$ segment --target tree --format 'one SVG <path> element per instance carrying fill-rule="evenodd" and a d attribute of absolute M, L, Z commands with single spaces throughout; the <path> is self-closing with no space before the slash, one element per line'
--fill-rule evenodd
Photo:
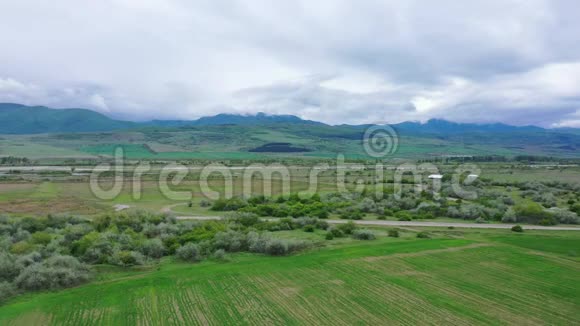
<path fill-rule="evenodd" d="M 513 223 L 517 222 L 517 219 L 516 214 L 513 208 L 511 207 L 507 209 L 502 218 L 502 222 L 507 223 Z"/>
<path fill-rule="evenodd" d="M 364 229 L 356 229 L 358 230 L 354 230 L 352 233 L 353 238 L 360 240 L 372 240 L 376 238 L 376 237 L 373 231 Z"/>
<path fill-rule="evenodd" d="M 523 232 L 523 228 L 519 225 L 516 225 L 512 227 L 511 230 L 511 231 L 515 232 L 519 232 L 519 233 Z"/>
<path fill-rule="evenodd" d="M 176 251 L 176 256 L 180 259 L 184 261 L 195 262 L 201 260 L 201 256 L 199 246 L 193 243 L 188 243 L 183 246 L 179 247 Z"/>
<path fill-rule="evenodd" d="M 160 239 L 156 238 L 156 239 L 147 240 L 142 246 L 141 248 L 141 252 L 146 256 L 153 258 L 161 258 L 166 253 L 166 249 L 163 243 Z"/>

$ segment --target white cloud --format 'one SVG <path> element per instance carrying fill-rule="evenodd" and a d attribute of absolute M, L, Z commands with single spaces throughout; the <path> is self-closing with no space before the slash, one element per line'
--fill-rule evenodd
<path fill-rule="evenodd" d="M 68 107 L 87 107 L 130 119 L 167 118 L 192 118 L 224 111 L 286 113 L 336 123 L 361 123 L 379 120 L 399 121 L 409 119 L 424 120 L 435 117 L 466 121 L 502 121 L 507 123 L 552 125 L 565 122 L 579 106 L 580 23 L 576 17 L 580 7 L 577 1 L 493 0 L 483 2 L 439 1 L 364 1 L 354 6 L 346 0 L 274 2 L 266 1 L 105 0 L 80 3 L 72 0 L 47 1 L 23 0 L 0 2 L 0 20 L 5 28 L 0 29 L 0 101 Z"/>

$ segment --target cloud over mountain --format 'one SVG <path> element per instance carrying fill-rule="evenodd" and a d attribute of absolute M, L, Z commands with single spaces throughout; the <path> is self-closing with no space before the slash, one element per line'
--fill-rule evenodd
<path fill-rule="evenodd" d="M 5 28 L 0 29 L 0 101 L 63 107 L 89 107 L 118 117 L 141 120 L 153 118 L 192 118 L 221 112 L 291 114 L 332 123 L 392 122 L 438 118 L 467 122 L 500 122 L 549 126 L 579 126 L 580 120 L 580 22 L 576 19 L 580 6 L 577 1 L 495 0 L 479 2 L 437 1 L 301 1 L 283 2 L 261 1 L 213 1 L 111 0 L 80 3 L 71 0 L 43 1 L 24 0 L 0 3 L 0 20 Z"/>

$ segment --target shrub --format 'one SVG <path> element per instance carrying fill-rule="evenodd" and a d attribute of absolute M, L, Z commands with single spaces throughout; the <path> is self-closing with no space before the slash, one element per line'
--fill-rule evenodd
<path fill-rule="evenodd" d="M 10 251 L 10 252 L 14 254 L 21 255 L 27 253 L 28 253 L 34 250 L 35 246 L 25 241 L 22 241 L 15 243 L 11 246 Z"/>
<path fill-rule="evenodd" d="M 340 230 L 343 233 L 347 235 L 349 235 L 353 233 L 353 231 L 357 229 L 357 226 L 351 221 L 348 222 L 343 224 L 338 225 L 336 228 Z"/>
<path fill-rule="evenodd" d="M 488 222 L 484 219 L 485 218 L 479 217 L 475 220 L 475 223 L 479 223 L 480 224 Z"/>
<path fill-rule="evenodd" d="M 17 293 L 17 289 L 15 285 L 11 283 L 7 282 L 0 282 L 0 304 L 16 294 Z"/>
<path fill-rule="evenodd" d="M 266 246 L 271 237 L 269 233 L 265 233 L 259 234 L 256 232 L 249 232 L 247 235 L 248 248 L 250 252 L 264 253 L 266 250 Z"/>
<path fill-rule="evenodd" d="M 285 240 L 277 239 L 273 239 L 266 243 L 265 252 L 266 253 L 270 255 L 285 255 L 289 252 L 288 244 Z"/>
<path fill-rule="evenodd" d="M 327 230 L 329 227 L 330 226 L 328 222 L 319 220 L 319 221 L 316 222 L 316 228 L 323 230 Z"/>
<path fill-rule="evenodd" d="M 513 208 L 511 207 L 507 209 L 507 210 L 504 214 L 501 220 L 502 222 L 507 223 L 513 223 L 517 222 L 517 219 L 516 214 Z"/>
<path fill-rule="evenodd" d="M 47 245 L 52 239 L 52 235 L 46 232 L 35 232 L 31 237 L 33 243 L 43 245 Z"/>
<path fill-rule="evenodd" d="M 15 264 L 20 267 L 23 268 L 42 261 L 42 255 L 39 253 L 35 251 L 30 253 L 26 255 L 20 256 L 15 260 Z"/>
<path fill-rule="evenodd" d="M 249 227 L 257 224 L 261 222 L 257 214 L 252 213 L 242 212 L 234 212 L 226 215 L 226 219 L 233 221 L 242 225 L 246 227 Z"/>
<path fill-rule="evenodd" d="M 219 199 L 214 202 L 211 208 L 211 210 L 216 211 L 235 211 L 248 205 L 248 203 L 242 199 L 235 197 L 234 198 L 228 199 Z"/>
<path fill-rule="evenodd" d="M 353 238 L 360 240 L 372 240 L 376 238 L 376 237 L 373 231 L 364 229 L 356 229 L 358 230 L 354 230 L 352 233 Z"/>
<path fill-rule="evenodd" d="M 242 233 L 237 231 L 229 230 L 225 232 L 220 232 L 216 234 L 213 240 L 214 247 L 218 249 L 223 249 L 229 252 L 236 252 L 247 249 L 247 243 L 246 236 Z"/>
<path fill-rule="evenodd" d="M 14 256 L 10 254 L 0 252 L 0 282 L 5 281 L 10 282 L 17 277 L 20 272 L 21 268 L 15 261 L 16 260 Z"/>
<path fill-rule="evenodd" d="M 135 251 L 123 250 L 118 250 L 120 251 L 115 251 L 109 260 L 110 263 L 115 265 L 122 266 L 127 266 L 142 265 L 144 262 L 144 256 L 140 253 Z"/>
<path fill-rule="evenodd" d="M 141 247 L 141 252 L 146 256 L 153 258 L 158 258 L 156 259 L 163 257 L 166 252 L 166 249 L 163 243 L 160 239 L 156 238 L 155 239 L 147 240 Z"/>
<path fill-rule="evenodd" d="M 516 225 L 512 227 L 511 230 L 511 231 L 516 232 L 523 232 L 523 228 L 519 225 Z"/>
<path fill-rule="evenodd" d="M 307 225 L 305 226 L 304 227 L 304 231 L 307 232 L 314 232 L 315 228 L 314 225 Z"/>
<path fill-rule="evenodd" d="M 391 229 L 389 230 L 388 231 L 388 236 L 391 237 L 399 237 L 399 231 L 395 229 Z"/>
<path fill-rule="evenodd" d="M 521 204 L 514 207 L 517 218 L 518 216 L 518 221 L 525 221 L 531 223 L 537 223 L 542 220 L 550 217 L 550 213 L 544 210 L 542 206 L 536 203 L 529 203 L 527 204 Z"/>
<path fill-rule="evenodd" d="M 180 259 L 184 261 L 195 262 L 201 260 L 200 248 L 196 244 L 192 243 L 188 243 L 176 249 L 176 256 Z"/>
<path fill-rule="evenodd" d="M 317 224 L 319 219 L 307 217 L 300 217 L 295 220 L 295 223 L 301 227 L 308 226 L 306 225 L 311 225 L 313 226 Z"/>
<path fill-rule="evenodd" d="M 78 285 L 88 281 L 90 275 L 88 267 L 80 262 L 75 258 L 71 256 L 62 256 L 58 255 L 49 258 L 41 263 L 36 263 L 25 268 L 15 280 L 15 285 L 19 288 L 25 290 L 33 290 L 56 289 L 64 288 Z"/>
<path fill-rule="evenodd" d="M 564 209 L 558 208 L 553 208 L 549 210 L 551 211 L 550 212 L 555 219 L 560 223 L 571 224 L 580 224 L 580 220 L 579 216 L 575 213 Z"/>
<path fill-rule="evenodd" d="M 328 240 L 333 240 L 334 238 L 334 236 L 332 232 L 327 232 L 325 236 L 325 239 Z"/>
<path fill-rule="evenodd" d="M 557 221 L 552 217 L 542 219 L 538 224 L 543 226 L 547 226 L 556 225 L 557 223 Z"/>
<path fill-rule="evenodd" d="M 211 205 L 211 203 L 207 200 L 201 200 L 200 203 L 200 207 L 210 207 Z"/>
<path fill-rule="evenodd" d="M 342 213 L 341 216 L 342 219 L 359 220 L 363 219 L 364 215 L 364 213 L 358 210 L 349 210 Z"/>
<path fill-rule="evenodd" d="M 411 221 L 412 217 L 411 213 L 407 211 L 400 211 L 395 214 L 395 217 L 400 221 Z"/>
<path fill-rule="evenodd" d="M 227 257 L 226 251 L 222 249 L 219 249 L 215 251 L 212 256 L 215 259 L 221 261 L 225 261 L 229 260 L 228 255 Z"/>
<path fill-rule="evenodd" d="M 343 231 L 336 227 L 331 227 L 330 229 L 329 227 L 328 233 L 332 235 L 334 239 L 334 237 L 343 237 L 344 235 Z"/>
<path fill-rule="evenodd" d="M 417 233 L 417 238 L 430 238 L 430 235 L 426 232 L 421 232 Z"/>
<path fill-rule="evenodd" d="M 286 255 L 306 248 L 309 245 L 303 241 L 290 240 L 274 239 L 270 239 L 266 244 L 265 249 L 265 253 L 271 255 Z"/>

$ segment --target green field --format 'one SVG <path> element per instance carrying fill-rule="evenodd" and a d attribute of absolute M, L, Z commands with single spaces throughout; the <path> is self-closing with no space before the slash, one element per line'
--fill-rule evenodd
<path fill-rule="evenodd" d="M 33 159 L 76 158 L 80 159 L 112 156 L 115 148 L 123 148 L 128 159 L 184 160 L 191 159 L 251 160 L 284 158 L 305 159 L 316 159 L 334 158 L 340 153 L 353 160 L 374 160 L 374 157 L 367 155 L 363 146 L 363 134 L 365 129 L 360 126 L 335 126 L 288 124 L 270 124 L 261 126 L 227 125 L 168 127 L 145 127 L 105 132 L 61 133 L 26 135 L 1 135 L 0 140 L 0 156 L 15 156 Z M 408 131 L 398 134 L 398 150 L 387 158 L 400 159 L 417 159 L 456 155 L 499 155 L 509 157 L 520 155 L 534 155 L 578 158 L 578 152 L 574 147 L 579 138 L 575 133 L 567 134 L 560 134 L 556 132 L 502 133 L 498 134 L 474 132 L 463 134 L 433 134 Z M 305 152 L 251 152 L 256 148 L 272 142 L 288 143 L 296 147 L 305 148 Z"/>
<path fill-rule="evenodd" d="M 139 271 L 113 270 L 104 274 L 91 284 L 58 292 L 27 295 L 13 300 L 0 308 L 0 325 L 138 325 L 303 324 L 453 324 L 462 325 L 485 324 L 545 324 L 572 325 L 580 323 L 580 259 L 571 252 L 580 248 L 580 236 L 575 233 L 531 232 L 515 235 L 505 231 L 473 231 L 441 230 L 432 232 L 434 239 L 416 239 L 413 232 L 404 232 L 400 239 L 382 237 L 370 242 L 346 241 L 290 257 L 270 257 L 248 254 L 233 255 L 230 262 L 209 261 L 193 265 L 164 260 L 159 266 Z"/>

